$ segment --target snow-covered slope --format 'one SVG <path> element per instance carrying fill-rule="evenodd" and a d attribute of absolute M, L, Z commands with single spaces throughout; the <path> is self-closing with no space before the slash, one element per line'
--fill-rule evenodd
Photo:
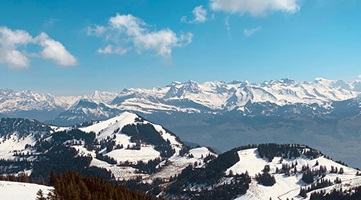
<path fill-rule="evenodd" d="M 36 195 L 39 190 L 42 190 L 44 195 L 45 195 L 52 191 L 55 188 L 36 184 L 26 183 L 13 182 L 5 181 L 0 181 L 0 199 L 7 200 L 35 200 L 37 196 L 38 195 Z"/>
<path fill-rule="evenodd" d="M 36 141 L 40 138 L 49 134 L 52 132 L 52 128 L 49 126 L 41 123 L 35 120 L 21 119 L 4 118 L 0 120 L 0 159 L 13 159 L 17 158 L 13 155 L 16 153 L 29 153 L 24 149 L 28 145 L 34 145 Z"/>
<path fill-rule="evenodd" d="M 186 167 L 190 164 L 196 162 L 203 163 L 203 157 L 211 153 L 207 148 L 197 148 L 181 154 L 182 149 L 184 151 L 186 147 L 175 135 L 159 125 L 150 122 L 133 113 L 128 112 L 124 112 L 119 115 L 104 121 L 97 122 L 87 127 L 80 128 L 80 130 L 89 133 L 94 132 L 97 141 L 101 143 L 107 141 L 112 143 L 112 148 L 100 150 L 101 154 L 115 160 L 117 164 L 113 164 L 98 159 L 95 153 L 78 146 L 72 146 L 84 155 L 92 155 L 93 159 L 91 165 L 105 168 L 111 171 L 117 179 L 126 180 L 130 178 L 134 178 L 140 176 L 149 181 L 155 178 L 169 178 L 180 173 Z M 155 174 L 139 173 L 135 166 L 124 165 L 124 163 L 130 163 L 134 165 L 140 162 L 147 164 L 149 161 L 158 162 L 157 171 Z"/>
<path fill-rule="evenodd" d="M 114 117 L 103 121 L 91 122 L 78 127 L 60 127 L 48 126 L 33 120 L 5 118 L 0 120 L 0 158 L 8 159 L 0 169 L 9 174 L 15 174 L 21 171 L 27 171 L 35 176 L 41 171 L 51 170 L 56 165 L 58 170 L 66 171 L 63 167 L 69 167 L 74 170 L 84 170 L 91 167 L 91 173 L 102 168 L 110 171 L 115 180 L 125 181 L 136 178 L 138 182 L 152 184 L 157 181 L 161 180 L 164 191 L 160 195 L 166 198 L 178 198 L 204 197 L 210 199 L 222 199 L 218 197 L 226 194 L 223 199 L 300 199 L 304 198 L 299 195 L 301 188 L 309 191 L 305 192 L 309 198 L 312 192 L 320 190 L 312 187 L 324 180 L 330 185 L 323 187 L 327 191 L 339 187 L 348 188 L 361 185 L 361 177 L 356 169 L 351 168 L 333 161 L 318 151 L 304 145 L 279 145 L 275 144 L 255 145 L 233 149 L 224 153 L 217 155 L 208 148 L 204 147 L 188 148 L 172 133 L 162 126 L 153 123 L 131 112 L 124 112 Z M 265 166 L 269 166 L 268 174 L 274 178 L 275 182 L 267 186 L 257 180 L 258 175 L 263 173 Z M 313 176 L 313 181 L 307 182 L 303 178 L 308 170 Z M 42 174 L 43 178 L 49 174 Z"/>
<path fill-rule="evenodd" d="M 139 116 L 133 113 L 127 112 L 123 112 L 115 117 L 102 121 L 95 121 L 72 127 L 63 127 L 49 126 L 33 120 L 23 119 L 4 118 L 0 120 L 0 159 L 6 159 L 6 167 L 1 169 L 10 174 L 16 174 L 22 171 L 29 171 L 30 173 L 41 174 L 42 167 L 40 165 L 34 170 L 30 162 L 52 158 L 56 159 L 47 162 L 56 162 L 46 167 L 53 165 L 68 167 L 58 163 L 59 152 L 65 152 L 68 158 L 61 158 L 69 161 L 78 159 L 83 165 L 79 169 L 90 167 L 104 168 L 110 171 L 117 180 L 126 180 L 139 177 L 149 182 L 156 178 L 167 179 L 180 173 L 185 167 L 196 162 L 201 166 L 205 157 L 209 154 L 215 154 L 206 148 L 200 148 L 190 149 L 181 142 L 178 137 L 160 125 L 154 124 Z M 46 173 L 41 176 L 48 176 Z"/>
<path fill-rule="evenodd" d="M 299 196 L 300 188 L 306 188 L 311 185 L 302 181 L 302 175 L 301 171 L 303 166 L 309 166 L 311 170 L 318 170 L 321 166 L 325 166 L 328 171 L 323 178 L 329 180 L 333 183 L 338 177 L 342 182 L 342 184 L 336 184 L 327 188 L 333 188 L 338 187 L 341 185 L 348 185 L 348 187 L 355 186 L 361 182 L 361 177 L 356 175 L 357 171 L 356 169 L 350 168 L 335 162 L 322 156 L 312 159 L 303 156 L 296 158 L 288 159 L 284 159 L 281 157 L 276 157 L 270 162 L 266 159 L 260 158 L 256 148 L 251 149 L 237 151 L 240 159 L 238 162 L 226 171 L 226 175 L 231 171 L 238 174 L 248 172 L 253 179 L 257 173 L 261 173 L 265 165 L 270 165 L 270 174 L 274 175 L 276 182 L 273 186 L 265 186 L 258 184 L 256 180 L 252 181 L 246 195 L 236 198 L 240 200 L 257 199 L 304 199 L 303 197 Z M 297 174 L 291 172 L 290 177 L 284 174 L 276 171 L 276 169 L 281 170 L 283 164 L 288 164 L 290 167 L 296 163 L 298 164 L 290 170 L 297 169 Z M 331 173 L 330 171 L 332 167 L 345 170 L 343 174 Z M 308 196 L 313 192 L 309 192 Z"/>
<path fill-rule="evenodd" d="M 313 192 L 323 190 L 330 191 L 336 188 L 350 189 L 361 185 L 361 174 L 357 170 L 333 161 L 319 151 L 303 145 L 292 145 L 262 144 L 233 149 L 220 155 L 212 161 L 208 162 L 199 169 L 195 166 L 189 167 L 180 174 L 178 179 L 169 186 L 162 195 L 167 198 L 178 198 L 185 199 L 189 198 L 202 199 L 228 199 L 251 200 L 260 200 L 277 199 L 281 200 L 292 199 L 309 199 Z"/>

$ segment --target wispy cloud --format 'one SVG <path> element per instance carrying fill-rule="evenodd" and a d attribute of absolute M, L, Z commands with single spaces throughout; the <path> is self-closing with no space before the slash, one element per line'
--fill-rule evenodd
<path fill-rule="evenodd" d="M 224 22 L 226 29 L 228 33 L 229 36 L 230 34 L 231 29 L 229 21 L 229 16 L 227 16 L 226 18 L 225 16 Z"/>
<path fill-rule="evenodd" d="M 188 21 L 186 16 L 184 16 L 181 18 L 181 22 L 186 23 L 204 23 L 207 19 L 207 10 L 201 5 L 196 7 L 195 7 L 192 12 L 192 13 L 194 17 L 194 19 Z"/>
<path fill-rule="evenodd" d="M 244 29 L 244 31 L 243 31 L 245 36 L 250 37 L 254 35 L 254 34 L 262 29 L 262 27 L 257 27 L 255 28 L 248 29 Z"/>
<path fill-rule="evenodd" d="M 56 23 L 62 21 L 59 19 L 52 18 L 50 19 L 45 21 L 44 26 L 47 27 L 53 27 Z"/>
<path fill-rule="evenodd" d="M 102 49 L 103 48 L 99 48 L 97 52 L 100 54 L 112 54 L 123 55 L 127 53 L 127 50 L 120 47 L 116 47 L 115 49 L 112 45 L 107 45 L 106 47 Z"/>
<path fill-rule="evenodd" d="M 182 33 L 178 35 L 168 28 L 157 31 L 153 31 L 148 28 L 151 27 L 141 19 L 129 14 L 126 15 L 116 14 L 116 16 L 110 18 L 107 25 L 104 26 L 96 25 L 87 28 L 88 35 L 93 35 L 104 38 L 108 42 L 107 47 L 98 49 L 98 53 L 115 53 L 122 55 L 128 51 L 122 51 L 122 46 L 127 46 L 126 50 L 134 48 L 136 52 L 141 53 L 146 50 L 155 51 L 156 55 L 163 57 L 170 57 L 172 53 L 173 48 L 185 46 L 191 43 L 193 35 L 190 33 Z"/>
<path fill-rule="evenodd" d="M 268 12 L 275 12 L 279 11 L 282 12 L 291 13 L 291 14 L 296 12 L 300 10 L 299 0 L 210 0 L 210 4 L 211 8 L 215 11 L 223 11 L 229 13 L 234 13 L 243 14 L 248 13 L 253 16 L 260 16 L 264 15 Z"/>
<path fill-rule="evenodd" d="M 36 52 L 27 52 L 25 47 L 29 44 L 34 44 L 43 47 L 43 49 L 40 53 L 40 57 L 44 59 L 50 59 L 54 61 L 59 65 L 66 66 L 72 66 L 77 64 L 77 59 L 73 55 L 69 53 L 61 43 L 49 37 L 46 33 L 42 33 L 36 37 L 32 37 L 27 31 L 21 30 L 12 30 L 7 27 L 2 26 L 0 29 L 0 64 L 5 64 L 11 69 L 21 69 L 28 68 L 30 64 L 29 54 L 39 54 Z"/>

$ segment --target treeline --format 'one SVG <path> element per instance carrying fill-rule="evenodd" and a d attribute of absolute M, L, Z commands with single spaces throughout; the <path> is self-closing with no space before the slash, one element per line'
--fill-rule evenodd
<path fill-rule="evenodd" d="M 267 144 L 262 144 L 258 145 L 257 149 L 260 157 L 265 158 L 266 158 L 271 162 L 274 157 L 290 158 L 288 159 L 300 157 L 298 156 L 303 155 L 304 155 L 308 158 L 312 158 L 313 159 L 318 157 L 322 155 L 320 152 L 304 145 L 292 144 L 278 144 L 271 143 Z"/>
<path fill-rule="evenodd" d="M 28 134 L 33 133 L 36 139 L 40 138 L 43 134 L 48 133 L 52 130 L 51 129 L 50 127 L 39 122 L 35 120 L 24 119 L 18 118 L 1 118 L 0 121 L 0 137 L 5 136 L 10 137 L 9 133 L 13 133 L 15 132 L 21 137 L 26 137 Z"/>
<path fill-rule="evenodd" d="M 29 178 L 29 176 L 25 173 L 20 173 L 19 175 L 15 176 L 14 174 L 10 174 L 6 175 L 0 174 L 0 181 L 6 181 L 17 182 L 32 183 L 33 181 L 33 180 Z"/>
<path fill-rule="evenodd" d="M 31 165 L 31 162 L 25 159 L 21 158 L 22 159 L 18 158 L 14 160 L 6 159 L 0 159 L 0 174 L 10 174 L 17 173 L 23 169 L 30 169 Z"/>
<path fill-rule="evenodd" d="M 46 195 L 40 190 L 37 194 L 37 200 L 90 200 L 152 200 L 156 198 L 137 191 L 132 191 L 128 189 L 121 185 L 113 185 L 101 178 L 83 176 L 76 172 L 68 172 L 61 174 L 56 175 L 54 171 L 52 171 L 50 177 L 50 182 L 54 187 L 54 192 L 50 193 Z"/>
<path fill-rule="evenodd" d="M 40 177 L 44 177 L 45 181 L 48 182 L 50 177 L 48 176 L 53 169 L 57 173 L 63 173 L 67 171 L 76 171 L 84 175 L 89 176 L 97 176 L 109 181 L 113 179 L 111 173 L 105 169 L 95 167 L 90 165 L 92 158 L 88 156 L 77 156 L 78 152 L 74 148 L 70 148 L 63 145 L 55 145 L 44 154 L 38 157 L 38 160 L 33 162 L 33 171 L 31 176 L 36 182 Z"/>
<path fill-rule="evenodd" d="M 149 124 L 134 124 L 130 125 L 127 125 L 122 128 L 121 132 L 130 136 L 131 136 L 131 140 L 132 142 L 142 144 L 140 143 L 144 142 L 155 145 L 155 150 L 160 151 L 161 157 L 165 158 L 169 158 L 171 156 L 175 153 L 174 149 L 171 147 L 170 142 L 169 140 L 165 141 L 161 135 L 159 133 L 154 127 L 153 125 Z"/>
<path fill-rule="evenodd" d="M 345 190 L 341 189 L 335 189 L 330 192 L 326 193 L 327 192 L 323 190 L 321 191 L 312 193 L 310 196 L 310 200 L 357 200 L 361 199 L 361 186 L 358 187 Z"/>

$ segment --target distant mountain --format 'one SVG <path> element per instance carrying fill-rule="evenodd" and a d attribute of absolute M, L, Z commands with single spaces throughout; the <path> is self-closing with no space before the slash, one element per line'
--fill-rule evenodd
<path fill-rule="evenodd" d="M 85 99 L 101 103 L 109 103 L 116 97 L 117 93 L 95 91 L 94 93 L 88 96 L 62 96 L 56 97 L 50 94 L 46 93 L 38 93 L 31 91 L 16 91 L 8 89 L 0 89 L 0 117 L 6 116 L 11 117 L 17 117 L 35 119 L 43 121 L 54 119 L 58 115 L 62 112 L 67 110 L 81 99 Z"/>
<path fill-rule="evenodd" d="M 18 117 L 23 112 L 29 112 L 34 111 L 43 112 L 56 112 L 73 109 L 79 99 L 105 104 L 122 111 L 127 110 L 148 114 L 156 112 L 176 112 L 195 113 L 214 112 L 218 113 L 236 110 L 246 113 L 245 109 L 249 103 L 270 103 L 279 106 L 302 104 L 310 105 L 315 104 L 327 108 L 331 102 L 347 100 L 357 97 L 361 91 L 361 81 L 356 81 L 350 82 L 336 81 L 319 78 L 312 82 L 301 82 L 299 83 L 289 79 L 273 80 L 268 82 L 258 83 L 250 83 L 246 81 L 234 81 L 230 83 L 218 82 L 205 82 L 200 84 L 193 81 L 189 81 L 184 83 L 174 82 L 167 86 L 162 88 L 144 89 L 125 89 L 120 93 L 104 92 L 96 91 L 92 94 L 88 96 L 66 97 L 55 97 L 49 94 L 41 94 L 30 91 L 16 91 L 5 89 L 0 89 L 0 113 L 4 114 L 8 113 L 12 116 Z M 48 117 L 47 120 L 55 118 Z M 30 112 L 27 116 L 31 116 Z"/>
<path fill-rule="evenodd" d="M 92 106 L 93 110 L 89 110 L 81 115 L 77 110 L 85 107 L 82 105 L 74 105 L 66 111 L 62 113 L 52 122 L 60 124 L 72 124 L 98 116 L 96 119 L 104 119 L 104 117 L 114 116 L 118 114 L 122 111 L 130 111 L 148 115 L 155 115 L 159 113 L 185 113 L 189 114 L 198 113 L 205 113 L 220 114 L 235 111 L 239 112 L 245 115 L 264 115 L 273 114 L 278 115 L 279 110 L 291 115 L 303 114 L 304 108 L 309 115 L 311 108 L 315 113 L 324 114 L 330 111 L 332 102 L 337 102 L 355 98 L 361 93 L 361 82 L 356 81 L 352 82 L 335 81 L 319 78 L 312 82 L 306 82 L 298 83 L 292 80 L 288 79 L 275 80 L 261 83 L 262 84 L 236 81 L 230 83 L 218 82 L 207 82 L 200 84 L 193 81 L 189 81 L 185 83 L 174 82 L 164 88 L 142 89 L 125 89 L 115 97 L 114 93 L 104 93 L 96 92 L 89 98 L 82 98 L 99 103 L 105 103 L 96 109 Z M 107 115 L 103 110 L 110 110 Z M 102 110 L 102 114 L 99 114 L 99 110 Z M 253 110 L 248 109 L 253 106 Z"/>
<path fill-rule="evenodd" d="M 112 102 L 118 95 L 117 93 L 113 92 L 94 91 L 90 96 L 86 97 L 87 96 L 83 97 L 83 98 L 94 101 L 99 103 L 103 103 L 108 104 Z"/>
<path fill-rule="evenodd" d="M 36 118 L 39 120 L 43 120 L 48 119 L 55 116 L 65 109 L 61 107 L 55 102 L 54 96 L 47 94 L 41 94 L 30 91 L 21 91 L 17 92 L 12 90 L 6 89 L 0 89 L 0 113 L 4 114 L 10 117 Z"/>
<path fill-rule="evenodd" d="M 71 125 L 83 122 L 95 120 L 101 120 L 108 119 L 108 118 L 116 116 L 122 112 L 122 111 L 116 108 L 114 108 L 104 103 L 100 103 L 96 101 L 85 99 L 81 99 L 78 101 L 72 106 L 67 110 L 62 113 L 53 120 L 48 121 L 48 122 L 57 124 L 58 125 Z"/>

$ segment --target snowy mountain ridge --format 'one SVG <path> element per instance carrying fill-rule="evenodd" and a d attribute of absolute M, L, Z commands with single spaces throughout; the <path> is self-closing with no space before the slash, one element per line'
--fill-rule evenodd
<path fill-rule="evenodd" d="M 85 99 L 100 103 L 101 102 L 108 103 L 116 97 L 117 93 L 107 92 L 102 92 L 96 91 L 90 95 L 78 96 L 55 96 L 51 94 L 47 93 L 39 93 L 32 91 L 26 90 L 20 91 L 16 91 L 9 89 L 0 89 L 0 113 L 6 116 L 10 117 L 14 117 L 35 118 L 39 120 L 47 120 L 55 118 L 59 113 L 63 112 L 82 99 Z"/>
<path fill-rule="evenodd" d="M 318 78 L 312 82 L 295 82 L 294 80 L 286 79 L 267 81 L 260 83 L 251 83 L 247 81 L 235 81 L 228 83 L 218 81 L 199 83 L 193 81 L 189 81 L 184 83 L 178 82 L 173 82 L 165 87 L 161 88 L 146 89 L 136 88 L 125 89 L 119 93 L 94 91 L 94 93 L 88 96 L 62 96 L 58 97 L 45 93 L 41 94 L 30 91 L 15 91 L 7 89 L 0 89 L 0 113 L 4 114 L 11 113 L 36 110 L 39 111 L 50 111 L 54 110 L 63 111 L 67 110 L 78 103 L 81 99 L 109 105 L 113 108 L 120 110 L 124 110 L 137 111 L 143 113 L 150 113 L 159 111 L 172 112 L 216 112 L 227 111 L 235 109 L 242 110 L 247 103 L 268 102 L 276 104 L 280 106 L 300 103 L 301 104 L 317 104 L 326 107 L 333 101 L 340 101 L 357 97 L 361 92 L 361 81 L 357 81 L 347 82 Z"/>
<path fill-rule="evenodd" d="M 112 103 L 119 107 L 132 109 L 137 104 L 149 106 L 149 109 L 153 109 L 153 104 L 160 105 L 158 109 L 171 110 L 171 108 L 165 108 L 162 104 L 174 106 L 182 108 L 192 108 L 201 112 L 208 109 L 212 111 L 231 110 L 238 107 L 243 107 L 249 102 L 270 102 L 281 106 L 283 105 L 300 103 L 305 104 L 317 104 L 324 105 L 332 101 L 340 101 L 357 97 L 361 91 L 361 82 L 357 81 L 352 82 L 336 81 L 318 78 L 315 81 L 298 83 L 289 79 L 273 80 L 268 82 L 258 83 L 250 83 L 247 81 L 234 81 L 230 83 L 218 82 L 205 82 L 200 84 L 193 81 L 189 81 L 185 83 L 175 82 L 163 88 L 154 88 L 149 90 L 143 89 L 124 89 Z"/>
<path fill-rule="evenodd" d="M 0 89 L 0 109 L 1 113 L 5 113 L 12 112 L 19 110 L 25 111 L 36 110 L 51 110 L 55 109 L 60 108 L 65 110 L 70 108 L 76 102 L 81 99 L 86 99 L 101 103 L 110 103 L 117 95 L 117 93 L 109 92 L 94 91 L 91 95 L 77 96 L 55 96 L 51 94 L 47 93 L 37 93 L 33 91 L 28 90 L 16 91 L 9 89 Z"/>

